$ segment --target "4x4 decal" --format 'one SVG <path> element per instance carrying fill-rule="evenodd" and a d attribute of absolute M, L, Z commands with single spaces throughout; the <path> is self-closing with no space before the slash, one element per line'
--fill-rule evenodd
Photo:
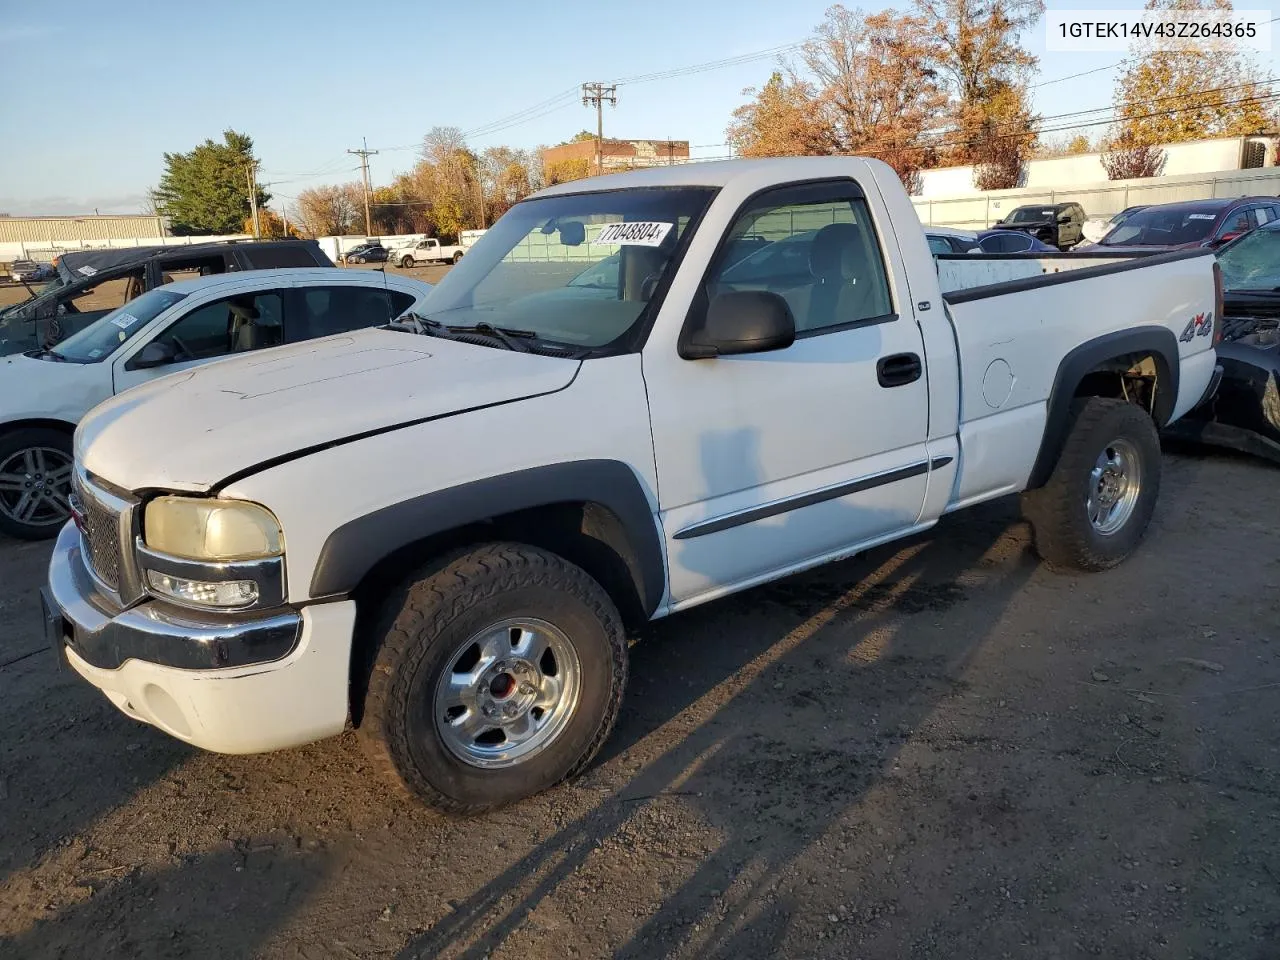
<path fill-rule="evenodd" d="M 1213 311 L 1198 314 L 1191 319 L 1178 338 L 1180 342 L 1190 342 L 1195 336 L 1209 336 L 1213 328 Z"/>

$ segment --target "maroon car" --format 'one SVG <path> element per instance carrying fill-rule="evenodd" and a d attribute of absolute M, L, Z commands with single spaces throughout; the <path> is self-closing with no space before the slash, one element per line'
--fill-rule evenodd
<path fill-rule="evenodd" d="M 1106 234 L 1090 252 L 1168 250 L 1201 247 L 1217 247 L 1263 224 L 1280 218 L 1280 197 L 1244 197 L 1206 199 L 1150 206 L 1131 215 Z"/>

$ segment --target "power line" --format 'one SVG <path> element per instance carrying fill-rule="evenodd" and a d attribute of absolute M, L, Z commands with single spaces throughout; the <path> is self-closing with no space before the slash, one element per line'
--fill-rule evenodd
<path fill-rule="evenodd" d="M 616 85 L 606 85 L 599 82 L 582 83 L 582 105 L 594 105 L 597 115 L 596 161 L 597 175 L 603 174 L 603 104 L 607 102 L 616 107 L 617 102 Z"/>
<path fill-rule="evenodd" d="M 806 41 L 795 41 L 755 52 L 645 74 L 613 80 L 614 85 L 632 84 L 650 82 L 730 67 L 776 56 L 803 46 Z"/>

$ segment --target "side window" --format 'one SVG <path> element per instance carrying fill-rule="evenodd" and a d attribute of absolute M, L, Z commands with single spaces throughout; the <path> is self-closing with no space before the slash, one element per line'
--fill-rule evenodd
<path fill-rule="evenodd" d="M 113 278 L 78 292 L 74 296 L 60 300 L 57 307 L 57 314 L 86 314 L 92 317 L 101 316 L 124 305 L 127 301 L 141 294 L 144 287 L 142 273 L 138 272 Z"/>
<path fill-rule="evenodd" d="M 414 298 L 407 293 L 353 284 L 337 286 L 298 288 L 298 308 L 291 311 L 288 327 L 288 341 L 292 343 L 384 324 L 398 316 L 413 303 Z"/>
<path fill-rule="evenodd" d="M 887 316 L 893 312 L 885 267 L 868 208 L 860 190 L 850 183 L 789 187 L 763 195 L 742 212 L 729 231 L 725 248 L 730 250 L 738 239 L 750 235 L 764 237 L 769 243 L 737 263 L 722 254 L 710 273 L 705 290 L 708 301 L 721 293 L 745 290 L 764 290 L 782 295 L 792 310 L 798 335 L 840 327 L 862 320 Z"/>
<path fill-rule="evenodd" d="M 222 299 L 197 307 L 171 325 L 153 341 L 167 346 L 172 352 L 174 362 L 211 358 L 279 345 L 283 340 L 283 310 L 281 292 L 265 291 L 258 293 L 248 293 Z"/>
<path fill-rule="evenodd" d="M 1268 222 L 1272 219 L 1271 208 L 1264 206 L 1257 206 L 1253 211 L 1255 222 L 1260 226 Z"/>
<path fill-rule="evenodd" d="M 1225 220 L 1218 232 L 1219 236 L 1231 233 L 1242 233 L 1251 230 L 1253 225 L 1248 209 L 1239 209 L 1232 212 Z"/>

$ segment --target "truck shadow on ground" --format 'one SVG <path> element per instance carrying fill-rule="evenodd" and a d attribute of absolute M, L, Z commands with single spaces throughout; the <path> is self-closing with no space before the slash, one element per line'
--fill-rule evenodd
<path fill-rule="evenodd" d="M 951 521 L 941 529 L 658 622 L 633 647 L 630 698 L 603 761 L 644 753 L 645 740 L 695 707 L 708 719 L 691 725 L 674 747 L 645 761 L 635 774 L 584 816 L 563 828 L 477 890 L 400 953 L 401 960 L 439 956 L 484 957 L 507 944 L 543 903 L 590 872 L 599 851 L 643 853 L 645 836 L 662 839 L 662 804 L 679 803 L 718 838 L 687 875 L 662 896 L 658 909 L 637 901 L 638 928 L 610 937 L 614 957 L 667 956 L 685 951 L 699 957 L 769 956 L 782 948 L 800 904 L 776 882 L 780 874 L 797 863 L 885 777 L 910 734 L 944 699 L 964 695 L 966 666 L 1038 564 L 1021 538 L 1008 536 L 1018 524 L 1016 503 L 1002 500 L 968 517 L 963 535 L 953 535 Z M 964 601 L 973 585 L 983 592 L 983 602 L 944 623 L 939 614 Z M 987 560 L 1000 540 L 1014 539 L 1012 563 Z M 629 900 L 632 891 L 613 890 L 603 896 L 612 902 Z"/>

